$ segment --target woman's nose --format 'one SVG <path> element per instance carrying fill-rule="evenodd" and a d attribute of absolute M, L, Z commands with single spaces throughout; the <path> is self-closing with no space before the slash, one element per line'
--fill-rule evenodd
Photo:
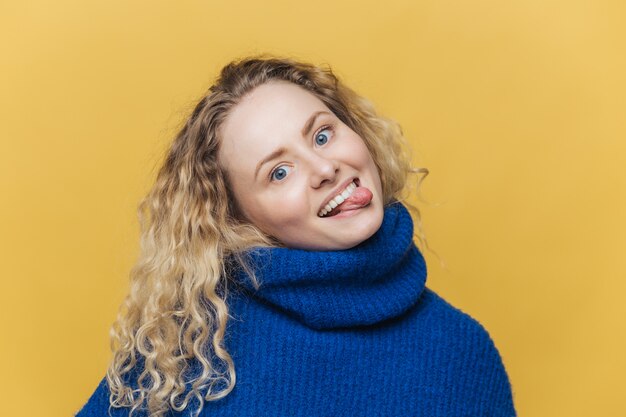
<path fill-rule="evenodd" d="M 339 168 L 339 163 L 334 159 L 325 157 L 318 155 L 314 155 L 309 160 L 311 176 L 310 177 L 312 187 L 317 188 L 327 182 L 332 183 L 335 181 Z"/>

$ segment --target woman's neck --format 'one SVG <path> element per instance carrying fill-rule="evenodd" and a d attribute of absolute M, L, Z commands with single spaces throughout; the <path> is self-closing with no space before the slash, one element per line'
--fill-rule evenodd
<path fill-rule="evenodd" d="M 398 202 L 385 207 L 383 222 L 379 229 L 373 236 L 350 249 L 337 251 L 311 251 L 298 249 L 257 247 L 248 251 L 249 261 L 261 286 L 256 290 L 249 277 L 241 270 L 235 271 L 233 278 L 244 287 L 244 291 L 257 300 L 268 303 L 312 328 L 322 329 L 370 325 L 400 315 L 417 302 L 425 286 L 426 274 L 425 260 L 413 242 L 413 221 L 405 206 Z"/>

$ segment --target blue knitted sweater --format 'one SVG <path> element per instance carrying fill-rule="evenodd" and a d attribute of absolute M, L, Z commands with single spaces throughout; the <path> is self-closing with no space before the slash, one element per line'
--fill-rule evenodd
<path fill-rule="evenodd" d="M 308 416 L 381 416 L 459 417 L 464 416 L 515 416 L 510 384 L 500 356 L 488 333 L 477 321 L 449 304 L 425 286 L 426 270 L 424 259 L 413 242 L 413 222 L 407 209 L 399 202 L 386 206 L 382 226 L 372 237 L 353 248 L 342 251 L 310 251 L 286 248 L 254 248 L 249 253 L 261 286 L 256 290 L 245 273 L 237 272 L 232 275 L 242 290 L 229 293 L 228 305 L 233 318 L 228 323 L 225 344 L 234 361 L 237 374 L 236 387 L 228 396 L 215 402 L 206 402 L 200 416 Z M 106 416 L 109 409 L 109 393 L 106 379 L 102 379 L 92 396 L 79 412 L 76 417 Z M 127 416 L 129 409 L 110 408 L 112 417 Z M 185 411 L 170 416 L 192 416 L 190 405 Z"/>

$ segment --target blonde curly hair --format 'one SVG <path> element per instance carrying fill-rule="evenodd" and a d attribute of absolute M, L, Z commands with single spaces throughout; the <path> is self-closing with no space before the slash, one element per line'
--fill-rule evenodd
<path fill-rule="evenodd" d="M 229 314 L 226 302 L 230 266 L 241 265 L 258 285 L 243 253 L 252 246 L 281 246 L 280 242 L 243 220 L 234 202 L 225 171 L 217 157 L 220 143 L 219 129 L 231 109 L 256 87 L 272 80 L 282 80 L 294 83 L 315 95 L 344 123 L 363 138 L 377 166 L 381 179 L 384 204 L 402 200 L 417 218 L 416 236 L 420 244 L 428 246 L 422 230 L 419 209 L 406 202 L 408 174 L 422 174 L 416 185 L 417 190 L 429 171 L 424 168 L 412 168 L 409 150 L 398 123 L 377 114 L 372 103 L 343 84 L 328 66 L 318 66 L 288 58 L 259 55 L 234 61 L 224 67 L 215 83 L 198 103 L 171 145 L 152 188 L 139 204 L 138 213 L 140 228 L 140 256 L 130 272 L 130 290 L 111 329 L 111 346 L 113 357 L 106 374 L 111 407 L 131 407 L 130 414 L 140 409 L 147 409 L 151 417 L 161 417 L 170 409 L 182 411 L 195 399 L 199 402 L 198 415 L 205 401 L 219 400 L 232 392 L 236 382 L 235 364 L 223 344 Z M 189 359 L 195 359 L 201 366 L 200 374 L 190 375 Z"/>

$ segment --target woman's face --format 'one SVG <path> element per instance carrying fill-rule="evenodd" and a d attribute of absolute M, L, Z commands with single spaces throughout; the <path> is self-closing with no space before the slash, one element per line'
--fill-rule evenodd
<path fill-rule="evenodd" d="M 254 89 L 232 108 L 221 128 L 220 160 L 226 169 L 235 198 L 243 214 L 250 222 L 288 247 L 315 250 L 338 250 L 351 248 L 373 235 L 380 227 L 383 217 L 382 186 L 377 168 L 362 138 L 338 119 L 317 97 L 301 87 L 285 81 L 271 81 Z M 339 214 L 321 217 L 320 213 L 330 200 L 342 193 L 353 180 L 363 189 L 347 200 Z"/>

